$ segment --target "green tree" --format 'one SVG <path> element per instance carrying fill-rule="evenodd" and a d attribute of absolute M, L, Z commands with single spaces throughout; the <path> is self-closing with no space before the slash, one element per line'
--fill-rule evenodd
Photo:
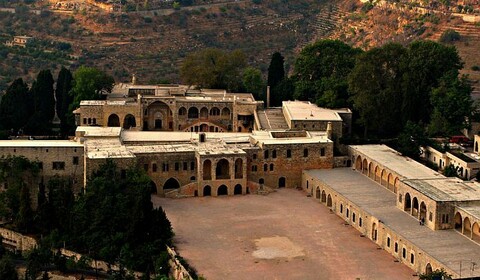
<path fill-rule="evenodd" d="M 73 96 L 69 94 L 70 90 L 72 89 L 73 77 L 70 71 L 63 66 L 58 75 L 55 93 L 56 99 L 56 104 L 57 114 L 61 121 L 61 134 L 64 136 L 68 135 L 72 130 L 69 124 L 73 123 L 73 120 L 67 121 L 67 117 L 73 117 L 73 115 L 69 114 L 69 110 L 70 106 L 73 102 Z"/>
<path fill-rule="evenodd" d="M 54 82 L 52 75 L 50 70 L 41 70 L 38 75 L 30 90 L 34 101 L 34 113 L 30 118 L 25 128 L 25 131 L 30 134 L 43 135 L 49 134 L 51 129 L 51 122 L 55 114 Z"/>
<path fill-rule="evenodd" d="M 275 52 L 272 56 L 271 59 L 270 64 L 268 68 L 268 73 L 267 84 L 272 88 L 276 87 L 285 77 L 284 62 L 284 58 L 279 52 Z"/>
<path fill-rule="evenodd" d="M 18 275 L 14 265 L 10 258 L 8 256 L 4 256 L 0 258 L 0 279 L 5 280 L 18 280 Z"/>
<path fill-rule="evenodd" d="M 109 93 L 113 88 L 114 82 L 114 78 L 101 71 L 95 68 L 82 66 L 76 70 L 73 75 L 74 81 L 73 86 L 70 92 L 73 98 L 73 102 L 68 111 L 72 111 L 77 108 L 82 100 L 98 100 L 104 98 L 103 93 Z"/>
<path fill-rule="evenodd" d="M 218 49 L 208 48 L 190 54 L 186 57 L 181 66 L 180 70 L 181 78 L 186 84 L 195 86 L 199 88 L 214 88 L 225 89 L 231 92 L 238 91 L 242 86 L 242 75 L 243 71 L 246 66 L 246 59 L 244 53 L 238 49 L 231 52 L 226 52 Z"/>
<path fill-rule="evenodd" d="M 252 93 L 254 97 L 258 100 L 263 99 L 264 95 L 263 93 L 265 86 L 261 71 L 255 68 L 251 67 L 246 67 L 243 73 L 243 85 L 246 91 Z"/>
<path fill-rule="evenodd" d="M 398 121 L 401 117 L 402 93 L 401 85 L 402 81 L 402 74 L 401 61 L 406 52 L 405 48 L 398 44 L 387 44 L 379 48 L 374 48 L 366 52 L 359 55 L 355 66 L 349 76 L 349 91 L 354 108 L 359 112 L 360 118 L 360 122 L 364 128 L 364 137 L 366 137 L 369 130 L 380 136 L 395 136 L 402 128 L 402 123 Z"/>
<path fill-rule="evenodd" d="M 30 233 L 33 229 L 34 212 L 31 206 L 31 201 L 29 188 L 26 185 L 22 187 L 20 197 L 19 212 L 17 220 L 16 225 L 22 232 L 26 233 Z"/>
<path fill-rule="evenodd" d="M 294 98 L 302 100 L 308 100 L 316 103 L 321 106 L 328 107 L 348 107 L 348 88 L 347 77 L 355 65 L 356 56 L 362 51 L 337 40 L 322 40 L 307 46 L 302 50 L 295 63 L 295 71 L 296 81 Z"/>
<path fill-rule="evenodd" d="M 397 141 L 397 149 L 402 155 L 407 156 L 415 160 L 419 159 L 420 155 L 420 147 L 430 145 L 429 140 L 425 134 L 425 130 L 422 126 L 409 121 L 405 126 L 403 131 L 399 135 Z"/>
<path fill-rule="evenodd" d="M 419 277 L 420 280 L 428 280 L 447 279 L 451 279 L 451 275 L 449 275 L 442 267 L 439 271 L 438 269 L 432 272 L 423 274 L 420 274 Z"/>
<path fill-rule="evenodd" d="M 8 130 L 12 129 L 17 131 L 25 126 L 28 120 L 28 116 L 31 116 L 33 111 L 33 102 L 27 85 L 21 78 L 17 79 L 7 88 L 6 93 L 2 98 L 0 104 L 0 128 Z"/>

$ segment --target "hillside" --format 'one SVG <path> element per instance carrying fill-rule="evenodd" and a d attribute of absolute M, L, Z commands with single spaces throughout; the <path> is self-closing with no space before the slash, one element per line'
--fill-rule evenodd
<path fill-rule="evenodd" d="M 75 11 L 52 9 L 52 4 L 43 6 L 17 7 L 16 13 L 0 12 L 0 30 L 5 30 L 0 36 L 0 40 L 5 41 L 16 35 L 27 35 L 35 37 L 37 44 L 24 50 L 0 46 L 0 91 L 15 77 L 24 76 L 29 82 L 41 68 L 59 69 L 62 64 L 74 68 L 81 64 L 99 67 L 114 75 L 117 81 L 126 81 L 134 72 L 141 82 L 179 82 L 177 67 L 188 52 L 207 47 L 230 49 L 240 48 L 246 53 L 250 64 L 266 72 L 271 54 L 278 50 L 286 57 L 287 71 L 291 69 L 295 53 L 308 43 L 321 38 L 337 38 L 359 47 L 369 48 L 391 41 L 407 43 L 418 38 L 438 39 L 444 30 L 453 28 L 461 33 L 462 39 L 455 43 L 466 63 L 466 72 L 477 80 L 480 72 L 471 70 L 472 65 L 480 65 L 478 54 L 478 43 L 480 28 L 478 24 L 464 23 L 461 19 L 453 18 L 446 12 L 424 16 L 418 9 L 405 9 L 399 6 L 363 4 L 356 0 L 326 1 L 303 0 L 295 1 L 267 0 L 258 1 L 202 1 L 192 6 L 173 9 L 153 5 L 155 1 L 150 1 L 154 10 L 108 13 L 95 6 Z M 71 45 L 66 49 L 58 48 L 57 43 Z"/>

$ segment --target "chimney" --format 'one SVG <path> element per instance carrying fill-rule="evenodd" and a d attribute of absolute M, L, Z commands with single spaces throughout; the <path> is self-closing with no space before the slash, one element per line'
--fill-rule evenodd
<path fill-rule="evenodd" d="M 331 141 L 332 137 L 332 122 L 329 121 L 327 124 L 327 128 L 326 131 L 328 139 L 330 139 Z"/>
<path fill-rule="evenodd" d="M 267 86 L 266 101 L 266 108 L 269 108 L 270 106 L 270 86 Z"/>

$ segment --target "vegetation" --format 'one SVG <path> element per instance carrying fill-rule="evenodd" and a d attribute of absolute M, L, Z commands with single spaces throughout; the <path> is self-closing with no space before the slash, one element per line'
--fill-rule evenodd
<path fill-rule="evenodd" d="M 427 280 L 446 279 L 451 279 L 451 275 L 449 275 L 443 268 L 439 270 L 438 269 L 430 273 L 420 274 L 419 277 L 420 280 Z"/>
<path fill-rule="evenodd" d="M 439 40 L 440 42 L 445 43 L 451 43 L 457 41 L 459 41 L 461 38 L 460 34 L 456 31 L 451 29 L 447 29 L 449 30 L 444 31 L 441 36 Z"/>

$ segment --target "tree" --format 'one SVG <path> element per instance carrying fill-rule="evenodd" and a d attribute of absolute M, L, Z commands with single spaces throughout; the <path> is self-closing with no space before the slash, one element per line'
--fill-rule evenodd
<path fill-rule="evenodd" d="M 348 107 L 348 84 L 346 78 L 355 65 L 356 56 L 362 51 L 337 40 L 323 40 L 307 46 L 302 50 L 295 63 L 295 71 L 296 81 L 294 98 L 302 100 L 308 100 L 316 103 L 320 106 L 329 107 Z"/>
<path fill-rule="evenodd" d="M 62 67 L 58 75 L 55 93 L 56 99 L 56 104 L 57 114 L 61 121 L 61 126 L 60 130 L 62 135 L 66 135 L 73 129 L 69 126 L 74 121 L 67 121 L 67 117 L 74 116 L 71 114 L 69 114 L 69 108 L 73 101 L 73 96 L 69 94 L 70 90 L 72 89 L 73 77 L 70 71 L 66 68 Z"/>
<path fill-rule="evenodd" d="M 23 186 L 21 190 L 20 198 L 19 211 L 18 218 L 16 224 L 17 226 L 22 232 L 27 233 L 31 232 L 34 224 L 33 222 L 34 216 L 34 212 L 31 206 L 31 202 L 30 193 L 28 186 Z"/>
<path fill-rule="evenodd" d="M 51 122 L 55 114 L 54 82 L 52 75 L 50 70 L 41 70 L 38 75 L 30 90 L 34 101 L 34 112 L 27 124 L 25 129 L 27 133 L 41 135 L 49 134 L 51 129 Z"/>
<path fill-rule="evenodd" d="M 5 280 L 18 280 L 18 275 L 14 265 L 10 258 L 8 256 L 4 256 L 0 258 L 0 279 Z"/>
<path fill-rule="evenodd" d="M 6 93 L 2 98 L 0 104 L 0 127 L 7 130 L 13 129 L 13 130 L 17 131 L 25 126 L 28 120 L 28 116 L 31 116 L 33 111 L 33 102 L 27 85 L 21 78 L 17 79 L 7 88 Z"/>
<path fill-rule="evenodd" d="M 103 95 L 105 93 L 109 93 L 113 88 L 114 82 L 114 78 L 101 71 L 95 68 L 81 66 L 81 67 L 76 70 L 73 75 L 74 81 L 73 86 L 70 92 L 71 97 L 73 97 L 73 102 L 68 111 L 72 111 L 77 108 L 82 100 L 98 100 L 104 98 Z"/>
<path fill-rule="evenodd" d="M 221 50 L 212 48 L 207 48 L 190 54 L 186 57 L 180 68 L 180 74 L 182 79 L 186 84 L 195 86 L 199 88 L 214 88 L 225 89 L 231 92 L 239 90 L 242 85 L 242 72 L 246 65 L 246 59 L 244 53 L 238 49 L 231 52 L 225 52 Z"/>
<path fill-rule="evenodd" d="M 413 159 L 417 160 L 420 155 L 420 146 L 429 146 L 429 139 L 426 137 L 424 128 L 422 126 L 409 121 L 405 126 L 403 130 L 398 137 L 397 142 L 397 149 L 402 155 L 407 156 Z"/>
<path fill-rule="evenodd" d="M 449 275 L 442 267 L 439 271 L 438 269 L 432 272 L 423 274 L 420 274 L 419 277 L 420 280 L 434 280 L 443 279 L 441 280 L 451 279 L 451 275 Z"/>
<path fill-rule="evenodd" d="M 278 85 L 285 77 L 284 62 L 284 58 L 279 52 L 275 52 L 272 56 L 271 59 L 270 64 L 268 68 L 268 76 L 267 83 L 272 89 Z"/>
<path fill-rule="evenodd" d="M 258 100 L 263 99 L 264 95 L 263 92 L 265 87 L 261 71 L 252 67 L 246 67 L 243 73 L 243 85 L 246 91 L 252 93 L 254 97 Z"/>
<path fill-rule="evenodd" d="M 401 117 L 402 93 L 401 85 L 402 77 L 401 61 L 406 52 L 405 48 L 398 44 L 387 44 L 379 48 L 374 48 L 366 52 L 359 55 L 355 66 L 349 76 L 348 80 L 350 97 L 353 102 L 354 107 L 359 113 L 360 117 L 360 121 L 364 128 L 364 137 L 366 137 L 369 130 L 374 132 L 379 136 L 395 136 L 402 128 L 402 123 L 398 121 Z"/>

